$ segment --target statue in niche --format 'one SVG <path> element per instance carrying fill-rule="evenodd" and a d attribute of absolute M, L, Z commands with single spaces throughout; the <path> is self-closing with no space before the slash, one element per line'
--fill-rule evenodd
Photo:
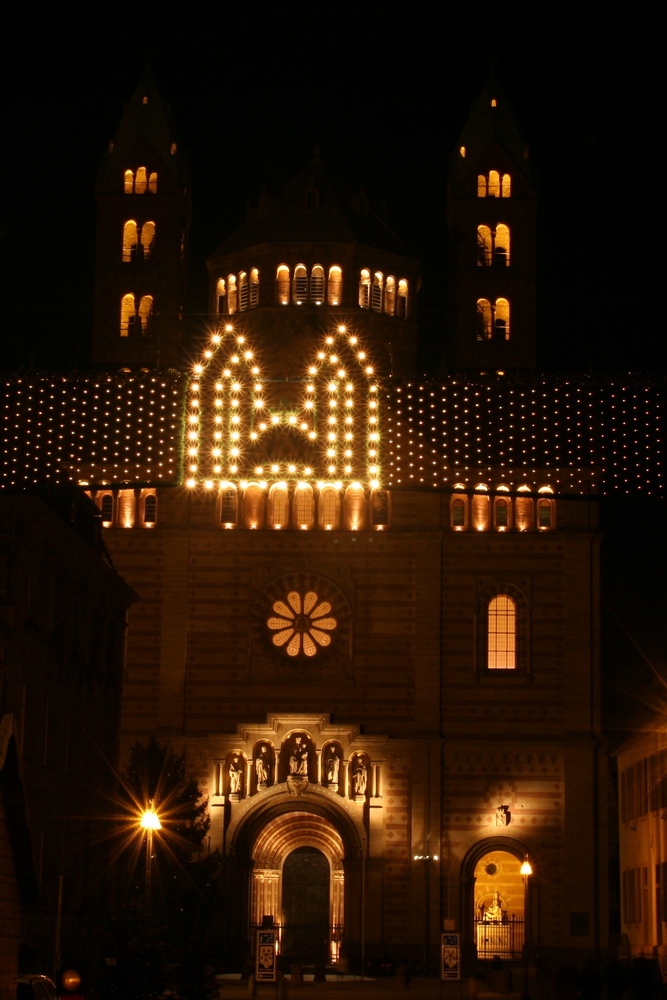
<path fill-rule="evenodd" d="M 498 891 L 496 891 L 492 902 L 486 906 L 483 919 L 490 922 L 502 922 L 505 911 L 502 906 L 502 902 Z"/>
<path fill-rule="evenodd" d="M 355 758 L 352 774 L 353 789 L 355 797 L 365 796 L 367 787 L 367 769 L 363 758 L 359 756 Z"/>
<path fill-rule="evenodd" d="M 302 735 L 296 735 L 294 745 L 289 759 L 290 767 L 290 774 L 308 777 L 308 746 L 304 744 Z"/>
<path fill-rule="evenodd" d="M 340 764 L 340 757 L 335 748 L 331 748 L 331 752 L 327 760 L 326 769 L 326 775 L 328 784 L 338 784 Z"/>
<path fill-rule="evenodd" d="M 266 787 L 269 778 L 270 758 L 267 745 L 261 745 L 260 751 L 255 760 L 255 768 L 257 784 L 258 788 L 262 788 Z"/>
<path fill-rule="evenodd" d="M 240 756 L 236 756 L 231 759 L 229 767 L 230 787 L 230 794 L 240 795 L 242 789 L 243 769 L 243 765 Z"/>

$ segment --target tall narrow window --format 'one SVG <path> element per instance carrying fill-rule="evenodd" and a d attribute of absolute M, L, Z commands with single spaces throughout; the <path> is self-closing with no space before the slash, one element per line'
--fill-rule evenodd
<path fill-rule="evenodd" d="M 490 502 L 488 492 L 488 487 L 484 484 L 476 484 L 472 500 L 472 526 L 474 530 L 481 531 L 486 531 L 489 527 L 489 514 Z"/>
<path fill-rule="evenodd" d="M 306 529 L 312 526 L 313 519 L 314 501 L 312 488 L 308 485 L 298 486 L 295 492 L 294 499 L 294 527 L 302 529 Z"/>
<path fill-rule="evenodd" d="M 134 191 L 134 175 L 132 170 L 126 170 L 124 173 L 124 193 L 128 193 L 132 194 Z"/>
<path fill-rule="evenodd" d="M 257 307 L 259 300 L 259 273 L 257 268 L 253 268 L 250 273 L 250 298 L 249 303 L 251 310 Z"/>
<path fill-rule="evenodd" d="M 109 493 L 102 495 L 100 506 L 102 521 L 105 526 L 110 526 L 113 521 L 113 495 Z"/>
<path fill-rule="evenodd" d="M 277 270 L 276 279 L 276 292 L 277 300 L 281 305 L 285 305 L 289 304 L 290 298 L 290 275 L 289 268 L 285 265 L 280 265 Z"/>
<path fill-rule="evenodd" d="M 388 276 L 386 280 L 384 303 L 384 310 L 386 314 L 392 316 L 395 314 L 396 304 L 396 284 L 394 276 Z"/>
<path fill-rule="evenodd" d="M 478 175 L 477 182 L 477 197 L 486 197 L 487 193 L 487 186 L 486 177 L 483 175 Z"/>
<path fill-rule="evenodd" d="M 141 228 L 141 235 L 140 239 L 141 253 L 144 260 L 149 261 L 152 255 L 155 241 L 155 223 L 151 221 L 146 221 Z"/>
<path fill-rule="evenodd" d="M 484 224 L 477 227 L 477 265 L 484 267 L 492 265 L 493 257 L 493 242 L 490 228 Z"/>
<path fill-rule="evenodd" d="M 489 172 L 488 185 L 488 195 L 491 197 L 500 197 L 500 176 L 498 171 L 492 170 Z"/>
<path fill-rule="evenodd" d="M 237 310 L 237 292 L 236 275 L 229 275 L 227 281 L 228 288 L 227 303 L 227 307 L 229 315 L 233 315 Z"/>
<path fill-rule="evenodd" d="M 222 492 L 220 502 L 220 519 L 221 523 L 229 525 L 235 525 L 237 521 L 237 495 L 235 487 L 227 487 Z"/>
<path fill-rule="evenodd" d="M 339 266 L 334 265 L 329 269 L 328 294 L 328 304 L 331 306 L 337 306 L 341 304 L 342 292 L 342 272 Z"/>
<path fill-rule="evenodd" d="M 507 198 L 511 196 L 511 176 L 508 174 L 504 174 L 502 178 L 502 197 Z"/>
<path fill-rule="evenodd" d="M 126 294 L 122 299 L 121 303 L 120 334 L 121 337 L 129 337 L 134 333 L 135 317 L 136 312 L 135 305 L 135 299 L 133 294 Z"/>
<path fill-rule="evenodd" d="M 492 670 L 514 670 L 516 666 L 516 605 L 513 599 L 507 594 L 499 594 L 490 601 L 488 607 L 488 628 L 487 669 Z"/>
<path fill-rule="evenodd" d="M 494 262 L 496 266 L 504 267 L 509 266 L 510 260 L 510 238 L 509 229 L 506 224 L 497 224 L 495 236 L 495 253 Z"/>
<path fill-rule="evenodd" d="M 122 258 L 123 262 L 127 263 L 135 260 L 138 240 L 138 234 L 137 225 L 134 220 L 129 220 L 124 224 L 123 231 L 123 253 Z"/>
<path fill-rule="evenodd" d="M 224 278 L 220 278 L 217 283 L 216 288 L 216 309 L 217 315 L 223 315 L 226 310 L 226 286 Z"/>
<path fill-rule="evenodd" d="M 362 269 L 360 274 L 359 293 L 359 306 L 362 308 L 368 309 L 370 304 L 370 271 L 367 269 Z"/>
<path fill-rule="evenodd" d="M 398 286 L 397 315 L 403 319 L 407 319 L 409 314 L 408 305 L 408 282 L 404 279 L 400 279 Z"/>
<path fill-rule="evenodd" d="M 346 490 L 344 498 L 345 527 L 350 530 L 362 530 L 365 526 L 365 496 L 363 488 L 360 484 L 351 484 Z"/>
<path fill-rule="evenodd" d="M 149 192 L 154 194 L 157 193 L 157 185 L 158 177 L 157 172 L 151 172 L 148 181 L 148 188 Z"/>
<path fill-rule="evenodd" d="M 311 272 L 310 287 L 310 300 L 317 305 L 321 305 L 324 300 L 324 271 L 322 265 L 314 265 Z"/>
<path fill-rule="evenodd" d="M 271 523 L 274 528 L 285 528 L 288 524 L 288 497 L 286 488 L 283 486 L 275 486 L 272 490 L 270 496 L 270 501 Z"/>
<path fill-rule="evenodd" d="M 137 168 L 134 187 L 134 192 L 137 194 L 144 194 L 146 190 L 147 184 L 146 168 L 142 166 Z"/>
<path fill-rule="evenodd" d="M 318 512 L 318 519 L 320 526 L 326 529 L 333 529 L 338 527 L 339 515 L 339 498 L 337 490 L 333 487 L 324 487 L 319 495 Z"/>
<path fill-rule="evenodd" d="M 466 500 L 462 497 L 456 497 L 452 500 L 451 511 L 451 525 L 456 530 L 464 530 L 466 526 Z"/>
<path fill-rule="evenodd" d="M 372 292 L 372 309 L 377 312 L 381 312 L 383 305 L 383 297 L 384 277 L 381 272 L 375 272 L 373 277 Z"/>
<path fill-rule="evenodd" d="M 476 340 L 481 341 L 491 339 L 492 333 L 492 311 L 490 302 L 486 299 L 478 299 L 477 304 L 477 327 Z"/>
<path fill-rule="evenodd" d="M 294 274 L 294 289 L 293 294 L 294 300 L 297 304 L 301 304 L 307 301 L 308 293 L 308 277 L 305 265 L 300 264 L 295 267 Z"/>
<path fill-rule="evenodd" d="M 510 503 L 508 499 L 504 498 L 497 498 L 495 502 L 495 526 L 498 531 L 506 531 L 510 526 Z"/>
<path fill-rule="evenodd" d="M 531 531 L 533 523 L 533 500 L 530 494 L 530 487 L 526 485 L 521 485 L 517 491 L 516 506 L 516 515 L 515 520 L 517 531 Z"/>
<path fill-rule="evenodd" d="M 504 298 L 497 298 L 495 305 L 494 328 L 494 339 L 500 341 L 508 341 L 510 338 L 510 308 L 508 300 Z"/>
<path fill-rule="evenodd" d="M 153 297 L 149 295 L 144 295 L 141 299 L 139 304 L 138 313 L 142 336 L 148 336 L 150 332 L 150 325 L 153 308 Z"/>
<path fill-rule="evenodd" d="M 156 520 L 157 504 L 157 498 L 155 494 L 150 494 L 146 496 L 144 503 L 144 524 L 155 524 Z"/>
<path fill-rule="evenodd" d="M 248 290 L 247 275 L 245 271 L 241 271 L 238 278 L 239 310 L 242 312 L 246 311 L 248 306 Z"/>

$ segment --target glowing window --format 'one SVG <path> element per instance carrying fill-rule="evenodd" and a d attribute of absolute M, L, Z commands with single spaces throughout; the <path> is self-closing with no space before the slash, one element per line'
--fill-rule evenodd
<path fill-rule="evenodd" d="M 508 499 L 502 498 L 497 498 L 495 502 L 495 525 L 498 530 L 505 530 L 509 528 L 510 524 L 510 504 Z"/>
<path fill-rule="evenodd" d="M 217 315 L 221 315 L 225 313 L 226 301 L 226 286 L 224 278 L 220 278 L 217 283 L 216 288 L 216 307 Z"/>
<path fill-rule="evenodd" d="M 228 296 L 227 307 L 229 315 L 233 315 L 237 310 L 237 290 L 236 275 L 228 275 L 227 283 L 228 289 Z"/>
<path fill-rule="evenodd" d="M 129 337 L 134 333 L 135 329 L 136 314 L 135 303 L 135 299 L 133 294 L 126 294 L 122 299 L 121 303 L 120 334 L 121 337 Z"/>
<path fill-rule="evenodd" d="M 146 192 L 147 184 L 146 168 L 142 166 L 137 168 L 134 187 L 134 193 L 139 194 L 143 194 Z"/>
<path fill-rule="evenodd" d="M 123 245 L 122 258 L 123 262 L 127 263 L 135 260 L 137 251 L 138 237 L 137 223 L 133 220 L 129 220 L 125 222 L 123 229 Z"/>
<path fill-rule="evenodd" d="M 494 339 L 498 341 L 508 341 L 510 338 L 510 308 L 508 300 L 504 298 L 498 298 L 495 304 L 494 327 Z"/>
<path fill-rule="evenodd" d="M 321 304 L 324 300 L 324 271 L 321 265 L 314 265 L 311 272 L 310 287 L 310 300 L 316 304 Z"/>
<path fill-rule="evenodd" d="M 396 284 L 394 276 L 388 276 L 386 280 L 384 303 L 384 312 L 388 315 L 392 316 L 395 314 L 396 304 Z"/>
<path fill-rule="evenodd" d="M 286 527 L 288 523 L 288 498 L 286 489 L 279 487 L 274 487 L 271 492 L 270 497 L 271 523 L 273 527 Z"/>
<path fill-rule="evenodd" d="M 510 238 L 509 229 L 507 225 L 501 223 L 497 225 L 495 234 L 494 261 L 495 265 L 502 267 L 509 266 L 510 260 Z"/>
<path fill-rule="evenodd" d="M 538 526 L 539 530 L 549 530 L 552 526 L 552 502 L 541 498 L 538 502 Z"/>
<path fill-rule="evenodd" d="M 149 295 L 144 295 L 140 301 L 138 311 L 138 319 L 140 326 L 140 331 L 142 336 L 148 336 L 150 331 L 150 324 L 153 307 L 153 297 Z"/>
<path fill-rule="evenodd" d="M 362 269 L 360 274 L 359 293 L 359 306 L 362 308 L 368 309 L 370 304 L 370 271 L 366 269 Z"/>
<path fill-rule="evenodd" d="M 373 278 L 371 303 L 373 311 L 382 312 L 383 298 L 384 276 L 381 272 L 375 272 Z"/>
<path fill-rule="evenodd" d="M 493 242 L 490 228 L 484 224 L 477 227 L 477 265 L 482 267 L 491 265 L 493 260 Z"/>
<path fill-rule="evenodd" d="M 126 170 L 124 173 L 124 193 L 128 193 L 132 194 L 134 190 L 134 176 L 132 170 Z"/>
<path fill-rule="evenodd" d="M 152 221 L 146 221 L 141 228 L 140 245 L 140 255 L 145 260 L 151 259 L 155 241 L 155 223 Z"/>
<path fill-rule="evenodd" d="M 257 268 L 253 268 L 250 273 L 250 298 L 249 303 L 251 310 L 257 307 L 259 300 L 259 273 Z"/>
<path fill-rule="evenodd" d="M 151 172 L 149 177 L 148 184 L 148 188 L 149 192 L 154 194 L 157 193 L 157 183 L 158 177 L 157 172 Z"/>
<path fill-rule="evenodd" d="M 222 490 L 220 501 L 220 521 L 224 524 L 236 524 L 237 520 L 237 496 L 236 489 L 232 487 L 228 487 Z"/>
<path fill-rule="evenodd" d="M 105 525 L 110 525 L 113 520 L 113 498 L 112 494 L 104 494 L 101 500 L 101 505 L 100 505 L 102 520 Z"/>
<path fill-rule="evenodd" d="M 375 526 L 386 526 L 389 522 L 389 505 L 388 492 L 384 490 L 375 490 L 372 495 L 371 505 L 372 523 Z"/>
<path fill-rule="evenodd" d="M 336 306 L 341 304 L 342 290 L 342 272 L 339 266 L 333 265 L 329 271 L 328 294 L 328 304 L 331 306 Z"/>
<path fill-rule="evenodd" d="M 488 195 L 491 197 L 500 197 L 500 176 L 498 171 L 493 170 L 489 172 L 488 185 Z"/>
<path fill-rule="evenodd" d="M 408 315 L 408 282 L 404 279 L 400 279 L 398 286 L 398 292 L 397 313 L 400 318 L 407 319 Z"/>
<path fill-rule="evenodd" d="M 264 517 L 264 495 L 262 490 L 258 484 L 249 484 L 244 493 L 243 498 L 243 520 L 246 528 L 262 528 Z"/>
<path fill-rule="evenodd" d="M 477 330 L 476 339 L 479 341 L 490 340 L 492 335 L 493 321 L 493 316 L 490 302 L 486 299 L 477 299 Z"/>
<path fill-rule="evenodd" d="M 276 294 L 279 304 L 284 305 L 289 304 L 290 298 L 290 273 L 289 268 L 285 265 L 280 265 L 277 270 L 276 279 Z"/>
<path fill-rule="evenodd" d="M 504 174 L 502 178 L 502 197 L 506 198 L 511 196 L 511 176 L 508 174 Z"/>
<path fill-rule="evenodd" d="M 478 175 L 477 182 L 477 197 L 486 197 L 487 193 L 487 186 L 486 177 L 483 175 Z"/>
<path fill-rule="evenodd" d="M 467 526 L 467 498 L 461 497 L 456 497 L 452 500 L 451 509 L 451 523 L 452 527 L 458 530 L 464 530 Z"/>
<path fill-rule="evenodd" d="M 294 274 L 294 286 L 293 295 L 294 301 L 298 304 L 306 302 L 308 295 L 308 277 L 305 265 L 300 264 L 295 267 Z"/>
<path fill-rule="evenodd" d="M 487 655 L 487 670 L 514 670 L 516 666 L 516 605 L 514 600 L 506 594 L 499 594 L 490 601 L 488 606 Z"/>
<path fill-rule="evenodd" d="M 144 524 L 153 524 L 156 522 L 157 498 L 153 493 L 146 496 L 144 503 Z"/>
<path fill-rule="evenodd" d="M 247 276 L 246 272 L 243 271 L 239 273 L 238 282 L 238 291 L 239 309 L 242 313 L 247 310 L 248 302 L 248 289 Z"/>
<path fill-rule="evenodd" d="M 318 511 L 318 520 L 321 527 L 326 528 L 337 528 L 339 517 L 339 498 L 337 490 L 332 487 L 324 487 L 319 496 Z"/>
<path fill-rule="evenodd" d="M 313 520 L 314 501 L 312 488 L 308 486 L 297 488 L 294 498 L 294 523 L 296 528 L 311 527 Z"/>
<path fill-rule="evenodd" d="M 352 484 L 346 490 L 344 499 L 345 527 L 351 530 L 362 530 L 365 525 L 365 497 L 363 489 L 360 484 Z"/>

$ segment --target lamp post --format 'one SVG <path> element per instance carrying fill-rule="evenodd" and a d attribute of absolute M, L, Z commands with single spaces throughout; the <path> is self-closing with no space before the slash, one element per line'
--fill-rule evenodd
<path fill-rule="evenodd" d="M 524 931 L 523 954 L 524 975 L 523 978 L 523 991 L 521 1000 L 530 1000 L 527 982 L 528 960 L 528 945 L 527 941 L 528 935 L 528 880 L 533 873 L 532 867 L 526 854 L 525 853 L 523 862 L 520 868 L 520 873 L 523 877 L 524 891 Z"/>
<path fill-rule="evenodd" d="M 145 909 L 146 915 L 150 910 L 151 884 L 152 855 L 153 851 L 153 837 L 154 831 L 161 829 L 161 822 L 155 810 L 152 799 L 150 800 L 148 807 L 141 816 L 140 827 L 146 831 L 146 855 L 145 878 Z"/>
<path fill-rule="evenodd" d="M 423 863 L 425 882 L 425 913 L 424 936 L 424 959 L 423 963 L 424 973 L 428 973 L 428 963 L 430 947 L 430 874 L 431 864 L 439 860 L 438 855 L 414 855 L 413 860 Z"/>

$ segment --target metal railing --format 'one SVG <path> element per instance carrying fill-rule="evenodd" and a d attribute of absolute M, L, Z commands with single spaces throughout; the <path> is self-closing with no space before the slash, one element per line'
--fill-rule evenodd
<path fill-rule="evenodd" d="M 478 958 L 490 959 L 496 956 L 505 959 L 517 959 L 521 957 L 525 936 L 524 919 L 513 918 L 503 921 L 475 920 L 475 927 Z"/>

